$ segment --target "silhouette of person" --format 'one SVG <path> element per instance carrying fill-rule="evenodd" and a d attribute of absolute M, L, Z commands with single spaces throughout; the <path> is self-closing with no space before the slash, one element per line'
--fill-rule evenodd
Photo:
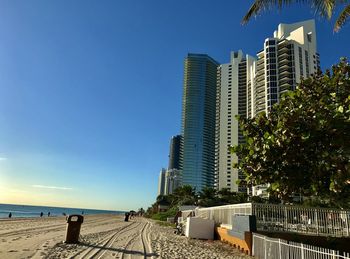
<path fill-rule="evenodd" d="M 124 221 L 127 222 L 128 222 L 130 214 L 129 213 L 125 213 L 125 217 Z"/>
<path fill-rule="evenodd" d="M 48 217 L 50 217 L 50 212 L 48 212 Z"/>
<path fill-rule="evenodd" d="M 8 216 L 10 219 L 12 217 L 12 213 L 10 212 Z"/>
<path fill-rule="evenodd" d="M 40 217 L 43 217 L 43 212 L 41 212 L 40 215 Z"/>

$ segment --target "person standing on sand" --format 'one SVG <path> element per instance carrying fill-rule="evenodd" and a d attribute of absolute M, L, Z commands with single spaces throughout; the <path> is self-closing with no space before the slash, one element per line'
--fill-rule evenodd
<path fill-rule="evenodd" d="M 10 212 L 8 216 L 10 219 L 12 217 L 12 213 Z"/>
<path fill-rule="evenodd" d="M 48 212 L 48 217 L 50 217 L 50 212 Z"/>
<path fill-rule="evenodd" d="M 125 213 L 125 217 L 124 221 L 127 222 L 128 222 L 130 214 L 129 213 Z"/>
<path fill-rule="evenodd" d="M 40 215 L 40 217 L 43 217 L 43 212 L 41 212 Z"/>

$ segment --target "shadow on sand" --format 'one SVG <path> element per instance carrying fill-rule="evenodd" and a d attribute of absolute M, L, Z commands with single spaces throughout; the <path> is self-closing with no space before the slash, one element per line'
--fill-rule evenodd
<path fill-rule="evenodd" d="M 159 255 L 155 253 L 143 253 L 139 251 L 126 250 L 121 248 L 110 248 L 93 244 L 81 242 L 80 242 L 76 245 L 80 246 L 84 246 L 92 248 L 97 248 L 102 250 L 106 250 L 110 251 L 123 253 L 126 254 L 137 255 L 141 255 L 145 257 L 151 257 L 153 256 L 158 257 Z"/>

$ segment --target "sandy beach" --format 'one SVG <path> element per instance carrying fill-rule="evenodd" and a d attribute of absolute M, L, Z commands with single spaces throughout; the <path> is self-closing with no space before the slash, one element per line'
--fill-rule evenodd
<path fill-rule="evenodd" d="M 81 229 L 81 238 L 79 244 L 67 244 L 63 243 L 66 231 L 66 224 L 65 217 L 38 218 L 22 219 L 6 219 L 0 220 L 0 258 L 209 258 L 251 258 L 230 246 L 217 241 L 191 240 L 183 236 L 174 235 L 172 228 L 160 226 L 153 221 L 143 218 L 135 218 L 128 222 L 124 222 L 122 216 L 108 215 L 90 215 L 84 217 L 84 222 Z"/>

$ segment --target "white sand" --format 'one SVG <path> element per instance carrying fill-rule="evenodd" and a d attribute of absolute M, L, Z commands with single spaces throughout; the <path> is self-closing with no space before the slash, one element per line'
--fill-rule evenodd
<path fill-rule="evenodd" d="M 189 258 L 250 258 L 229 246 L 217 241 L 210 241 L 190 240 L 185 237 L 173 234 L 173 229 L 159 226 L 152 221 L 142 218 L 135 218 L 128 222 L 123 222 L 123 217 L 110 215 L 92 215 L 90 216 L 85 216 L 81 231 L 81 238 L 79 244 L 67 244 L 63 243 L 66 231 L 66 225 L 65 217 L 59 217 L 28 219 L 10 219 L 0 220 L 0 258 L 96 258 Z"/>

